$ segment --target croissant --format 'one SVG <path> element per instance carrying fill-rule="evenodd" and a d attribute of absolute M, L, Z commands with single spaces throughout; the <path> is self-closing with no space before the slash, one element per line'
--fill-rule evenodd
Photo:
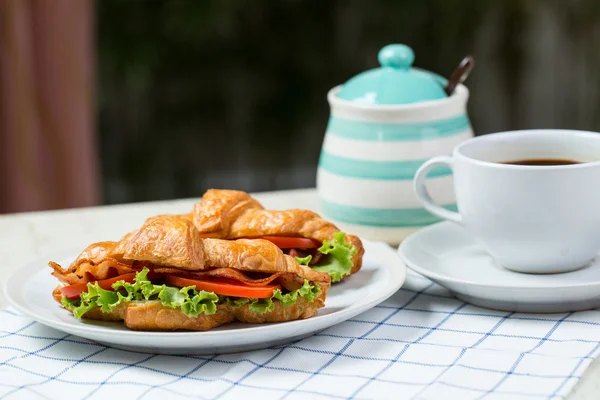
<path fill-rule="evenodd" d="M 207 330 L 234 320 L 253 323 L 285 321 L 312 317 L 323 306 L 330 283 L 329 275 L 300 264 L 268 240 L 242 239 L 234 241 L 203 237 L 190 219 L 176 215 L 159 215 L 147 219 L 142 227 L 125 235 L 119 242 L 101 242 L 89 245 L 66 269 L 51 261 L 52 274 L 62 282 L 53 292 L 54 298 L 73 312 L 76 317 L 112 321 L 123 320 L 127 328 L 139 330 Z"/>
<path fill-rule="evenodd" d="M 287 237 L 312 239 L 320 244 L 333 241 L 340 230 L 334 224 L 323 219 L 317 214 L 311 211 L 299 209 L 294 209 L 282 211 L 264 209 L 262 205 L 248 194 L 242 191 L 209 189 L 203 196 L 201 201 L 194 205 L 193 212 L 186 217 L 193 222 L 201 236 L 225 239 L 254 238 L 269 237 Z M 362 243 L 358 237 L 351 235 L 345 235 L 345 241 L 355 249 L 351 257 L 351 268 L 346 274 L 342 274 L 341 279 L 361 269 L 364 250 Z M 319 251 L 313 250 L 310 254 L 312 258 L 311 265 L 318 265 L 323 256 Z M 289 254 L 295 256 L 305 256 L 308 252 L 292 248 L 285 251 Z"/>

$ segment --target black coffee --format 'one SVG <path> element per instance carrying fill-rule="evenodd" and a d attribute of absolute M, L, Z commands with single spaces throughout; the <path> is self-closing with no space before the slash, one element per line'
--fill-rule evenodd
<path fill-rule="evenodd" d="M 583 162 L 567 159 L 525 159 L 523 160 L 519 160 L 503 162 L 503 164 L 521 165 L 528 166 L 551 166 L 566 165 L 579 164 Z"/>

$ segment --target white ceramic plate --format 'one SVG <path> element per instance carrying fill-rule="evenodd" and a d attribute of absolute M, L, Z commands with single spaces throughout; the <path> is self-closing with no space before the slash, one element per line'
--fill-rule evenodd
<path fill-rule="evenodd" d="M 392 248 L 382 243 L 363 241 L 366 253 L 361 271 L 329 289 L 325 307 L 321 308 L 315 317 L 303 320 L 269 324 L 256 324 L 230 323 L 207 332 L 140 332 L 127 329 L 122 323 L 78 320 L 60 306 L 52 297 L 51 293 L 58 283 L 51 275 L 47 262 L 51 260 L 68 265 L 79 253 L 73 251 L 44 257 L 21 268 L 6 281 L 3 289 L 9 303 L 22 313 L 47 326 L 110 346 L 127 350 L 167 354 L 209 354 L 247 351 L 279 345 L 298 340 L 337 324 L 368 310 L 387 299 L 403 285 L 406 274 L 405 265 Z"/>
<path fill-rule="evenodd" d="M 514 272 L 497 265 L 478 242 L 461 227 L 451 222 L 442 222 L 420 230 L 406 239 L 399 248 L 399 253 L 409 268 L 423 275 L 453 292 L 460 300 L 484 307 L 502 310 L 524 312 L 539 312 L 544 313 L 574 311 L 600 307 L 600 257 L 588 266 L 576 271 L 556 274 L 529 274 Z"/>

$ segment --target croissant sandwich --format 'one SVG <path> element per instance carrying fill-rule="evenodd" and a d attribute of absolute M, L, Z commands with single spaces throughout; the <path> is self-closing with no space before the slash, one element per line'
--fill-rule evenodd
<path fill-rule="evenodd" d="M 314 271 L 326 272 L 331 276 L 332 282 L 337 282 L 361 269 L 364 250 L 359 238 L 342 232 L 332 223 L 324 220 L 316 213 L 306 210 L 296 209 L 281 211 L 264 209 L 262 205 L 248 194 L 240 191 L 211 189 L 204 194 L 201 201 L 195 205 L 192 213 L 185 217 L 193 221 L 201 236 L 224 239 L 258 238 L 270 241 L 282 249 L 284 253 L 294 257 L 299 264 L 311 266 Z"/>
<path fill-rule="evenodd" d="M 148 219 L 140 229 L 128 234 L 118 242 L 103 242 L 95 243 L 86 248 L 69 267 L 64 268 L 53 262 L 48 263 L 61 283 L 53 292 L 54 298 L 77 317 L 108 321 L 123 321 L 128 328 L 136 330 L 208 330 L 235 320 L 249 323 L 280 322 L 312 317 L 323 304 L 330 284 L 330 275 L 299 263 L 270 241 L 253 239 L 227 240 L 203 237 L 188 216 L 160 215 Z"/>

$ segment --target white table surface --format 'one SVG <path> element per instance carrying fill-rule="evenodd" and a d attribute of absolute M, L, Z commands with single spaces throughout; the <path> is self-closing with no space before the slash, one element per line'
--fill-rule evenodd
<path fill-rule="evenodd" d="M 52 211 L 0 215 L 0 259 L 2 263 L 0 267 L 0 285 L 20 266 L 45 254 L 64 248 L 81 247 L 82 249 L 93 242 L 104 240 L 116 240 L 125 233 L 141 225 L 147 217 L 161 213 L 187 213 L 198 199 L 182 199 L 184 200 L 164 201 Z M 276 209 L 295 208 L 304 208 L 320 212 L 314 188 L 298 190 L 259 193 L 254 196 L 266 207 Z M 600 398 L 600 358 L 593 362 L 568 398 L 570 400 L 590 400 Z M 0 308 L 8 306 L 0 290 Z"/>

